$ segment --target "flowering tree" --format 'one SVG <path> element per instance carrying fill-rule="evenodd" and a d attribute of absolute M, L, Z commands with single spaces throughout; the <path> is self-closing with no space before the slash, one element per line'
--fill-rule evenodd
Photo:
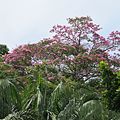
<path fill-rule="evenodd" d="M 91 78 L 97 77 L 99 73 L 98 74 L 97 66 L 100 61 L 106 61 L 115 68 L 113 70 L 118 69 L 120 61 L 119 53 L 120 49 L 120 32 L 116 31 L 111 33 L 110 34 L 107 39 L 97 33 L 101 28 L 97 25 L 93 23 L 92 19 L 89 17 L 77 17 L 75 18 L 69 18 L 68 21 L 69 25 L 67 26 L 63 25 L 58 25 L 54 26 L 52 30 L 49 32 L 53 32 L 54 34 L 52 38 L 45 39 L 36 44 L 21 46 L 14 50 L 13 51 L 12 53 L 8 54 L 4 57 L 6 62 L 10 63 L 17 64 L 21 65 L 25 60 L 24 65 L 31 65 L 38 62 L 39 64 L 44 63 L 48 65 L 54 65 L 59 71 L 60 72 L 66 76 L 71 77 L 77 80 L 84 79 L 82 80 L 87 80 Z"/>

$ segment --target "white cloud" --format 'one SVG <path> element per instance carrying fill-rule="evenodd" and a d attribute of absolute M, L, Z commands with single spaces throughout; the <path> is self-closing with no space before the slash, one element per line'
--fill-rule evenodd
<path fill-rule="evenodd" d="M 104 29 L 106 33 L 111 30 L 114 29 L 119 26 L 120 17 L 116 14 L 118 14 L 120 9 L 119 6 L 120 3 L 119 0 L 90 0 L 0 0 L 0 43 L 3 43 L 8 45 L 8 47 L 13 48 L 20 44 L 32 42 L 36 42 L 45 37 L 49 37 L 49 31 L 54 24 L 66 24 L 66 18 L 70 17 L 79 16 L 87 16 L 87 15 L 92 17 L 96 23 L 100 24 Z"/>

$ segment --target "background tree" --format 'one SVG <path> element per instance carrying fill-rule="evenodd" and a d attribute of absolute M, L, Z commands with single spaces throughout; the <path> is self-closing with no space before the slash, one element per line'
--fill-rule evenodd
<path fill-rule="evenodd" d="M 120 71 L 118 72 L 111 72 L 113 71 L 109 68 L 108 64 L 102 61 L 101 63 L 100 61 L 100 68 L 102 79 L 103 80 L 102 83 L 104 89 L 102 90 L 105 90 L 101 92 L 103 92 L 103 96 L 104 96 L 106 102 L 105 103 L 107 106 L 109 110 L 118 111 L 120 111 L 120 101 L 119 103 L 120 97 Z"/>
<path fill-rule="evenodd" d="M 2 44 L 0 44 L 0 54 L 2 55 L 7 54 L 9 50 L 7 46 Z"/>

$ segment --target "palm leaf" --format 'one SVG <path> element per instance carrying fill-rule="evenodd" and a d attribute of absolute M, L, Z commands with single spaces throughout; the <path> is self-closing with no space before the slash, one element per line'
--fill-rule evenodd
<path fill-rule="evenodd" d="M 16 86 L 8 79 L 1 79 L 0 82 L 0 107 L 1 105 L 0 114 L 0 118 L 2 118 L 6 116 L 7 114 L 11 113 L 13 109 L 20 109 L 21 105 L 20 101 L 20 97 L 17 90 Z"/>

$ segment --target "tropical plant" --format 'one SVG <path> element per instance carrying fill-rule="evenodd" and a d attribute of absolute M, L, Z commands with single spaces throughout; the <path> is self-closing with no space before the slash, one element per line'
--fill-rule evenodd
<path fill-rule="evenodd" d="M 0 118 L 3 118 L 16 109 L 18 109 L 20 106 L 20 98 L 19 100 L 20 96 L 19 98 L 18 93 L 16 86 L 8 79 L 0 79 L 0 107 L 1 105 L 0 110 Z"/>
<path fill-rule="evenodd" d="M 15 84 L 17 84 L 16 78 L 17 76 L 17 71 L 15 71 L 15 69 L 10 65 L 3 63 L 5 62 L 0 62 L 0 107 L 1 105 L 0 112 L 0 118 L 4 118 L 7 114 L 11 113 L 13 110 L 20 107 L 20 102 L 17 88 Z"/>
<path fill-rule="evenodd" d="M 103 95 L 106 101 L 106 104 L 109 110 L 118 111 L 120 111 L 120 101 L 119 103 L 120 97 L 120 78 L 119 76 L 120 72 L 114 72 L 109 68 L 108 64 L 102 61 L 100 63 L 100 68 L 102 80 L 101 84 L 102 84 L 103 89 L 102 93 L 103 91 Z"/>

